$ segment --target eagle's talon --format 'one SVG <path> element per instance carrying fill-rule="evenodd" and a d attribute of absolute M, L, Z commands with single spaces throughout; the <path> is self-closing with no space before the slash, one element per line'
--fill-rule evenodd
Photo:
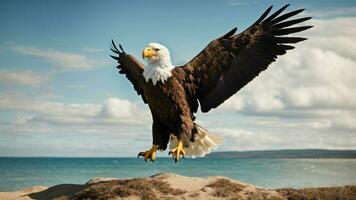
<path fill-rule="evenodd" d="M 168 152 L 170 153 L 167 155 L 171 155 L 172 154 L 173 159 L 174 157 L 175 164 L 180 158 L 180 157 L 184 158 L 185 154 L 185 152 L 183 148 L 183 144 L 180 140 L 179 142 L 176 148 L 175 148 Z"/>
<path fill-rule="evenodd" d="M 139 152 L 137 158 L 141 157 L 140 156 L 144 157 L 144 152 Z"/>
<path fill-rule="evenodd" d="M 154 162 L 156 153 L 157 147 L 156 145 L 153 145 L 151 149 L 147 151 L 143 152 L 139 152 L 138 157 L 139 158 L 140 156 L 144 157 L 145 162 L 147 162 L 147 160 L 151 160 L 149 161 Z"/>

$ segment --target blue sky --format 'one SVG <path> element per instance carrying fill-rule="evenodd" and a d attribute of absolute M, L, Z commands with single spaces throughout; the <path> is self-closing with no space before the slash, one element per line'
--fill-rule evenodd
<path fill-rule="evenodd" d="M 227 140 L 218 150 L 278 149 L 283 148 L 354 148 L 356 116 L 352 112 L 356 107 L 353 102 L 354 76 L 337 76 L 342 69 L 355 72 L 356 52 L 354 30 L 350 24 L 356 18 L 356 1 L 245 1 L 241 0 L 219 1 L 14 1 L 0 2 L 0 156 L 131 156 L 149 147 L 151 143 L 151 120 L 147 107 L 136 94 L 128 81 L 117 73 L 114 62 L 109 58 L 109 45 L 111 38 L 122 44 L 126 51 L 140 58 L 142 49 L 150 42 L 157 42 L 166 45 L 171 53 L 173 64 L 180 65 L 190 60 L 211 40 L 222 35 L 236 26 L 240 32 L 257 19 L 266 8 L 273 4 L 275 9 L 291 2 L 289 10 L 306 7 L 306 15 L 315 17 L 311 23 L 317 27 L 305 35 L 310 39 L 277 62 L 266 72 L 220 108 L 208 114 L 198 114 L 198 122 Z M 331 86 L 326 80 L 336 80 Z M 316 73 L 323 64 L 322 73 Z"/>

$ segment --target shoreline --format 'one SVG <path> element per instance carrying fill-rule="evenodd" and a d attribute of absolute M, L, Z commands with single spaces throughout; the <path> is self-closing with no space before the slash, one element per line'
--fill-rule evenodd
<path fill-rule="evenodd" d="M 295 189 L 291 188 L 273 189 L 268 189 L 259 187 L 221 176 L 215 176 L 202 178 L 200 177 L 191 177 L 178 175 L 171 173 L 163 173 L 147 177 L 127 179 L 107 178 L 93 178 L 83 185 L 79 184 L 61 184 L 50 187 L 44 186 L 35 186 L 12 192 L 0 192 L 0 199 L 5 200 L 10 200 L 17 199 L 21 200 L 38 199 L 138 199 L 214 199 L 218 200 L 223 199 L 271 199 L 275 200 L 292 199 L 333 199 L 339 198 L 344 199 L 356 199 L 356 185 L 352 186 L 329 187 L 309 188 Z"/>

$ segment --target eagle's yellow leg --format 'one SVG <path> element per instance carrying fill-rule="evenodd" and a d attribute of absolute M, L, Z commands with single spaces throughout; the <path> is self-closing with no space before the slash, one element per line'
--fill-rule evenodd
<path fill-rule="evenodd" d="M 185 153 L 185 152 L 183 148 L 183 143 L 180 141 L 179 140 L 177 147 L 176 147 L 169 152 L 169 155 L 172 154 L 172 156 L 175 160 L 176 163 L 180 158 L 181 154 L 184 159 Z"/>
<path fill-rule="evenodd" d="M 155 161 L 155 158 L 157 149 L 157 145 L 153 145 L 151 149 L 147 151 L 143 152 L 140 152 L 138 155 L 138 159 L 140 156 L 144 157 L 144 158 L 147 163 L 147 160 L 149 160 L 153 162 Z"/>

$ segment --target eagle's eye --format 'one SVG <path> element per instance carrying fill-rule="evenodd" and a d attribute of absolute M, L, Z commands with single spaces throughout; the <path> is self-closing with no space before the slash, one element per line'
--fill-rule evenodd
<path fill-rule="evenodd" d="M 157 51 L 161 50 L 158 48 L 153 49 L 156 51 Z"/>

